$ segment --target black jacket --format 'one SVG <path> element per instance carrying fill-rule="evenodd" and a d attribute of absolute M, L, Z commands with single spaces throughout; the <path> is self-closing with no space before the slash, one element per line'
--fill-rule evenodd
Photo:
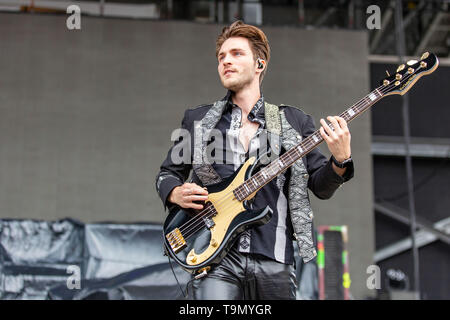
<path fill-rule="evenodd" d="M 333 170 L 331 162 L 316 148 L 302 159 L 309 174 L 308 187 L 319 199 L 329 199 L 342 184 L 352 178 L 354 174 L 353 165 L 347 169 L 342 177 Z M 259 190 L 254 200 L 254 206 L 258 209 L 269 205 L 274 211 L 274 215 L 269 223 L 260 227 L 256 227 L 252 233 L 251 246 L 251 252 L 262 254 L 275 260 L 273 245 L 275 241 L 275 232 L 281 232 L 277 228 L 277 205 L 280 191 L 288 198 L 287 182 L 281 191 L 277 185 L 276 178 Z M 156 179 L 156 188 L 165 206 L 169 207 L 174 206 L 166 200 L 173 188 L 182 184 L 188 179 L 192 168 L 192 158 L 190 163 L 174 164 L 171 158 L 172 147 L 162 165 Z M 316 131 L 312 117 L 299 109 L 289 106 L 280 106 L 291 126 L 305 138 Z M 194 121 L 201 120 L 213 104 L 209 104 L 186 110 L 182 122 L 182 128 L 189 131 L 191 139 L 190 143 L 192 157 L 194 150 Z M 279 262 L 288 263 L 293 263 L 293 252 L 292 241 L 286 241 L 286 245 L 284 258 Z M 264 124 L 264 106 L 254 113 L 250 112 L 249 121 L 257 121 Z M 292 240 L 292 224 L 286 219 L 284 231 L 286 238 Z M 223 179 L 223 172 L 229 173 L 229 168 L 223 169 L 224 164 L 212 165 Z M 216 128 L 226 128 L 227 124 L 220 121 L 226 121 L 229 109 L 226 109 Z M 192 182 L 203 185 L 193 171 L 192 176 Z M 179 139 L 174 145 L 184 144 L 189 143 L 185 140 Z M 290 169 L 284 173 L 286 181 L 290 178 Z M 290 217 L 284 211 L 281 216 Z M 224 99 L 231 101 L 228 94 Z"/>

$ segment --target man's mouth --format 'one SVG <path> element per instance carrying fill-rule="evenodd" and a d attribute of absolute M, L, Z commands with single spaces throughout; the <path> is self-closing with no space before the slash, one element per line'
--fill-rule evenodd
<path fill-rule="evenodd" d="M 224 72 L 224 76 L 227 76 L 235 72 L 236 71 L 230 70 L 228 70 Z"/>

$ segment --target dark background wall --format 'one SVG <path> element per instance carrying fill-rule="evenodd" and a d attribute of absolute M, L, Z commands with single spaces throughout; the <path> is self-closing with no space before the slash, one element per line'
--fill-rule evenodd
<path fill-rule="evenodd" d="M 0 14 L 0 113 L 0 217 L 53 220 L 70 216 L 85 222 L 107 221 L 124 222 L 163 222 L 165 215 L 161 202 L 155 193 L 154 178 L 171 143 L 170 136 L 173 129 L 179 127 L 184 109 L 222 98 L 226 93 L 219 81 L 214 53 L 216 36 L 224 26 L 177 22 L 104 19 L 82 16 L 81 31 L 69 31 L 66 27 L 66 15 L 41 15 Z M 313 115 L 317 125 L 320 117 L 338 114 L 369 92 L 366 33 L 328 30 L 306 30 L 278 27 L 263 27 L 271 43 L 272 57 L 262 91 L 269 102 L 294 105 Z M 372 162 L 370 153 L 371 113 L 366 113 L 350 124 L 352 135 L 352 155 L 355 160 L 356 174 L 354 179 L 336 192 L 332 201 L 320 201 L 311 195 L 317 224 L 349 225 L 349 257 L 353 296 L 358 299 L 373 294 L 366 287 L 366 267 L 373 263 L 374 238 L 372 194 Z M 324 144 L 320 149 L 329 157 L 328 148 Z"/>
<path fill-rule="evenodd" d="M 445 124 L 445 120 L 450 118 L 450 110 L 449 106 L 450 96 L 450 69 L 448 62 L 440 65 L 435 72 L 427 76 L 422 77 L 417 84 L 408 92 L 410 103 L 411 136 L 416 137 L 443 138 L 450 139 L 450 130 Z M 402 96 L 396 95 L 381 101 L 372 111 L 372 126 L 374 135 L 395 136 L 403 136 L 402 117 Z M 378 82 L 386 76 L 385 69 L 392 73 L 396 70 L 398 64 L 378 63 L 370 63 L 370 70 L 372 86 L 380 85 Z"/>
<path fill-rule="evenodd" d="M 432 225 L 449 217 L 450 200 L 448 196 L 450 192 L 450 131 L 448 127 L 450 92 L 450 68 L 447 63 L 442 63 L 434 73 L 421 79 L 408 93 L 409 99 L 410 129 L 413 142 L 429 143 L 431 145 L 441 145 L 447 149 L 447 154 L 442 157 L 420 157 L 416 156 L 412 158 L 415 204 L 417 221 Z M 374 180 L 374 200 L 379 203 L 386 203 L 402 210 L 409 210 L 405 158 L 400 156 L 376 155 L 373 160 Z M 438 240 L 419 248 L 420 284 L 423 299 L 450 299 L 449 277 L 450 259 L 448 244 Z M 374 137 L 403 138 L 402 112 L 402 99 L 399 95 L 381 101 L 372 111 L 372 127 Z M 410 230 L 409 226 L 399 222 L 375 210 L 376 251 L 410 237 Z M 412 289 L 414 285 L 413 260 L 411 249 L 377 263 L 381 268 L 383 290 L 386 288 L 386 270 L 391 269 L 402 270 L 408 278 Z M 376 86 L 386 70 L 394 71 L 398 65 L 382 63 L 370 63 L 372 85 Z"/>

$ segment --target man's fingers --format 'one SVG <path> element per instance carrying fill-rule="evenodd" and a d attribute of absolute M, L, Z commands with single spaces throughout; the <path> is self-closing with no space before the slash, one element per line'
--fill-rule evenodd
<path fill-rule="evenodd" d="M 185 206 L 183 207 L 188 208 L 196 209 L 198 210 L 203 209 L 203 205 L 194 203 L 192 202 L 188 203 L 185 203 Z"/>
<path fill-rule="evenodd" d="M 340 135 L 342 133 L 342 129 L 339 123 L 336 118 L 338 117 L 336 117 L 328 116 L 327 118 L 331 123 L 333 125 L 334 131 L 337 134 L 335 135 Z"/>
<path fill-rule="evenodd" d="M 348 128 L 346 120 L 344 118 L 340 117 L 337 116 L 336 118 L 339 123 L 340 127 L 345 131 L 347 130 L 348 132 Z"/>
<path fill-rule="evenodd" d="M 198 195 L 208 195 L 208 191 L 205 189 L 195 184 L 186 184 L 183 188 L 181 193 L 182 193 L 183 196 Z"/>
<path fill-rule="evenodd" d="M 206 201 L 208 198 L 208 196 L 195 195 L 191 195 L 186 197 L 186 201 L 191 201 L 189 202 L 196 201 Z"/>
<path fill-rule="evenodd" d="M 329 137 L 333 139 L 336 139 L 337 137 L 336 133 L 330 128 L 324 119 L 321 119 L 320 121 L 322 125 L 322 126 Z"/>
<path fill-rule="evenodd" d="M 175 188 L 176 192 L 171 192 L 169 201 L 178 205 L 184 208 L 190 208 L 199 210 L 203 209 L 203 205 L 193 202 L 196 201 L 206 201 L 208 198 L 208 192 L 207 190 L 194 183 L 186 183 L 182 185 Z"/>
<path fill-rule="evenodd" d="M 324 128 L 322 127 L 321 126 L 319 130 L 322 136 L 326 142 L 330 142 L 331 141 L 330 137 L 326 134 Z"/>
<path fill-rule="evenodd" d="M 189 186 L 189 187 L 191 194 L 195 194 L 206 195 L 208 194 L 208 191 L 205 189 L 194 183 L 190 183 Z"/>

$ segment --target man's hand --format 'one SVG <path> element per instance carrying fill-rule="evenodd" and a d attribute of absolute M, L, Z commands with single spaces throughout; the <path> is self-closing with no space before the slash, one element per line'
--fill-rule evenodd
<path fill-rule="evenodd" d="M 168 200 L 173 203 L 183 208 L 190 208 L 198 210 L 203 209 L 203 205 L 195 203 L 193 201 L 206 201 L 208 198 L 208 194 L 207 190 L 194 183 L 186 183 L 180 186 L 175 187 L 169 195 Z"/>
<path fill-rule="evenodd" d="M 347 159 L 351 156 L 351 146 L 350 148 L 351 135 L 347 126 L 347 122 L 341 117 L 335 116 L 334 117 L 328 116 L 327 118 L 331 123 L 333 125 L 334 131 L 328 126 L 324 119 L 321 119 L 320 122 L 322 125 L 320 128 L 321 135 L 324 139 L 327 144 L 330 151 L 338 162 L 342 162 Z M 337 167 L 333 163 L 333 168 L 341 175 L 345 172 L 345 168 L 341 169 Z"/>

